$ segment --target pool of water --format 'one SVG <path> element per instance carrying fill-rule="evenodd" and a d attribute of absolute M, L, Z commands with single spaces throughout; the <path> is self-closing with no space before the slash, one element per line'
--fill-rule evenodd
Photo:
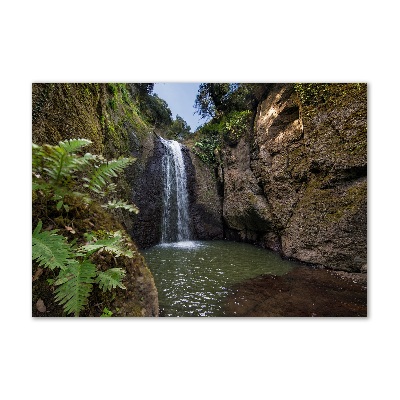
<path fill-rule="evenodd" d="M 225 241 L 188 241 L 158 245 L 142 252 L 151 271 L 152 271 L 159 294 L 160 314 L 164 316 L 173 316 L 177 317 L 190 316 L 225 316 L 222 307 L 222 301 L 230 292 L 231 285 L 262 274 L 282 275 L 290 271 L 296 264 L 287 260 L 282 260 L 280 256 L 276 253 L 247 244 Z"/>

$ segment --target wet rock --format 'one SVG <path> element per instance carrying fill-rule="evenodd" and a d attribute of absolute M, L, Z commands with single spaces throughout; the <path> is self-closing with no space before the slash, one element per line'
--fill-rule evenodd
<path fill-rule="evenodd" d="M 194 237 L 199 240 L 223 239 L 222 209 L 222 199 L 218 193 L 218 185 L 216 177 L 212 167 L 204 163 L 195 155 L 184 148 L 184 157 L 187 168 L 188 186 L 190 209 L 190 213 L 192 221 L 192 230 Z"/>
<path fill-rule="evenodd" d="M 367 317 L 367 293 L 366 280 L 356 278 L 354 274 L 340 275 L 336 272 L 323 269 L 316 269 L 309 267 L 296 267 L 293 271 L 281 276 L 265 275 L 240 283 L 234 286 L 224 305 L 225 316 L 252 317 Z"/>
<path fill-rule="evenodd" d="M 129 177 L 132 187 L 132 199 L 134 203 L 139 209 L 139 213 L 136 217 L 129 230 L 129 233 L 140 248 L 147 248 L 159 243 L 161 239 L 161 226 L 163 205 L 162 166 L 161 160 L 164 153 L 164 149 L 160 140 L 153 134 L 144 139 L 139 155 L 139 160 L 136 164 L 131 176 Z"/>
<path fill-rule="evenodd" d="M 46 307 L 43 300 L 42 299 L 38 299 L 36 303 L 36 307 L 39 312 L 41 313 L 45 313 L 46 311 Z"/>
<path fill-rule="evenodd" d="M 361 268 L 361 272 L 363 273 L 367 273 L 367 264 L 364 264 Z"/>
<path fill-rule="evenodd" d="M 312 107 L 304 107 L 299 100 L 292 84 L 273 84 L 258 106 L 253 134 L 242 138 L 236 146 L 227 146 L 222 150 L 224 187 L 223 215 L 227 236 L 239 240 L 252 241 L 265 247 L 280 251 L 284 256 L 335 269 L 353 272 L 360 272 L 367 260 L 367 212 L 366 93 L 356 91 L 340 97 L 333 102 Z"/>
<path fill-rule="evenodd" d="M 102 208 L 97 217 L 93 214 L 80 221 L 86 230 L 98 229 L 111 230 L 121 230 L 125 229 L 138 238 L 138 242 L 150 245 L 158 240 L 157 212 L 160 208 L 157 202 L 160 198 L 158 179 L 161 174 L 157 169 L 158 164 L 153 162 L 158 156 L 159 147 L 155 145 L 154 135 L 150 132 L 146 125 L 134 109 L 125 102 L 111 105 L 115 99 L 114 94 L 110 93 L 108 84 L 61 83 L 51 84 L 32 84 L 32 141 L 37 144 L 56 144 L 61 140 L 81 137 L 89 139 L 93 142 L 86 150 L 95 154 L 103 154 L 107 159 L 132 155 L 137 158 L 136 162 L 125 170 L 125 176 L 121 174 L 118 184 L 118 195 L 124 199 L 139 203 L 141 210 L 139 215 L 115 211 L 114 216 L 119 219 L 110 225 L 108 221 L 109 216 Z M 126 260 L 127 265 L 121 265 L 127 272 L 124 283 L 128 290 L 117 289 L 115 302 L 120 311 L 116 313 L 116 308 L 112 309 L 115 316 L 141 316 L 144 308 L 146 316 L 158 315 L 158 297 L 153 278 L 134 244 L 134 260 Z M 54 300 L 53 288 L 47 283 L 46 279 L 54 279 L 54 274 L 49 276 L 49 271 L 37 269 L 32 280 L 32 315 L 36 317 L 59 316 L 64 315 L 62 308 Z M 103 292 L 94 287 L 88 307 L 82 312 L 82 316 L 99 316 L 102 311 Z M 151 171 L 149 181 L 142 177 L 146 169 Z M 154 214 L 146 213 L 146 206 L 154 208 Z M 135 281 L 138 276 L 144 277 L 142 282 Z M 139 223 L 143 221 L 143 227 L 140 235 Z M 68 232 L 72 232 L 69 228 L 61 227 Z M 154 222 L 151 215 L 155 215 Z"/>

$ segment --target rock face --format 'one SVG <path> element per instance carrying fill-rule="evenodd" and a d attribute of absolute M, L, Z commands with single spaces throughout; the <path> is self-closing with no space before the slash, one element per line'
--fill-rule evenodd
<path fill-rule="evenodd" d="M 165 150 L 159 138 L 154 134 L 147 137 L 138 151 L 138 159 L 128 178 L 133 184 L 133 201 L 138 207 L 140 211 L 129 232 L 140 248 L 148 248 L 161 242 L 161 228 L 163 208 L 163 183 L 162 160 Z M 186 146 L 182 146 L 183 159 L 186 168 L 188 193 L 189 197 L 190 225 L 193 239 L 202 240 L 223 239 L 222 213 L 222 200 L 219 195 L 215 175 L 211 167 L 201 162 L 196 156 L 192 154 Z"/>
<path fill-rule="evenodd" d="M 163 205 L 163 201 L 162 166 L 161 162 L 164 151 L 162 143 L 154 133 L 147 136 L 140 147 L 137 152 L 137 161 L 131 171 L 131 175 L 128 176 L 129 181 L 132 182 L 132 200 L 138 207 L 140 211 L 129 230 L 129 232 L 140 248 L 147 248 L 160 243 L 161 237 L 161 225 Z"/>
<path fill-rule="evenodd" d="M 223 239 L 222 206 L 222 199 L 218 192 L 218 186 L 213 169 L 201 161 L 197 156 L 185 149 L 184 154 L 185 164 L 187 167 L 188 185 L 190 208 L 190 214 L 192 218 L 192 232 L 195 239 L 204 240 Z"/>
<path fill-rule="evenodd" d="M 146 167 L 155 169 L 152 176 L 158 176 L 157 164 L 151 161 L 158 157 L 156 147 L 154 151 L 153 136 L 148 127 L 132 105 L 124 99 L 119 91 L 121 87 L 114 84 L 32 84 L 32 141 L 37 144 L 56 144 L 60 141 L 75 138 L 87 138 L 93 142 L 86 150 L 95 154 L 101 154 L 108 158 L 133 155 L 138 158 L 135 164 L 127 169 L 126 176 L 121 178 L 119 185 L 121 198 L 131 200 L 132 196 L 136 200 L 135 192 L 141 190 L 158 194 L 157 181 L 151 182 L 144 180 L 141 174 Z M 135 253 L 133 260 L 129 260 L 125 266 L 127 290 L 118 290 L 114 300 L 120 311 L 114 315 L 123 316 L 158 316 L 158 296 L 152 275 L 143 258 L 137 250 L 136 244 L 132 243 Z M 116 212 L 113 216 L 114 222 L 106 224 L 107 218 L 111 217 L 100 208 L 96 213 L 97 216 L 84 230 L 101 229 L 104 224 L 104 230 L 128 230 L 134 238 L 139 222 L 144 224 L 144 242 L 152 240 L 153 228 L 146 225 L 149 221 L 146 217 L 146 209 L 157 214 L 158 204 L 140 202 L 140 197 L 137 204 L 142 208 L 139 220 L 130 213 Z M 33 315 L 38 312 L 36 305 L 37 297 L 50 291 L 44 275 L 33 284 L 33 298 L 34 302 Z M 47 315 L 62 315 L 62 309 L 53 302 L 53 293 L 49 293 L 49 298 L 45 302 L 47 309 Z M 141 186 L 135 186 L 136 178 Z M 134 191 L 132 195 L 132 182 Z"/>
<path fill-rule="evenodd" d="M 226 146 L 222 151 L 224 191 L 223 214 L 227 237 L 257 243 L 265 247 L 281 251 L 284 256 L 335 269 L 349 271 L 361 271 L 367 261 L 367 177 L 366 90 L 356 89 L 317 106 L 302 106 L 292 84 L 274 84 L 269 90 L 264 99 L 259 103 L 253 133 L 241 139 L 236 146 Z"/>
<path fill-rule="evenodd" d="M 300 266 L 281 276 L 262 275 L 237 284 L 232 287 L 230 293 L 224 301 L 224 311 L 226 317 L 367 317 L 367 298 L 366 275 L 343 272 L 339 272 L 323 269 L 315 269 L 308 267 Z M 340 274 L 349 274 L 349 277 Z"/>
<path fill-rule="evenodd" d="M 367 101 L 365 88 L 354 85 L 338 85 L 338 91 L 329 99 L 311 105 L 301 102 L 293 84 L 268 84 L 259 98 L 253 129 L 234 143 L 224 145 L 220 152 L 217 179 L 213 170 L 183 146 L 183 154 L 187 172 L 193 238 L 205 240 L 226 238 L 254 243 L 281 252 L 284 256 L 334 269 L 352 272 L 366 271 L 367 255 L 367 136 L 366 129 Z M 137 216 L 120 219 L 140 249 L 160 243 L 163 193 L 161 161 L 164 149 L 156 135 L 143 129 L 134 113 L 119 112 L 126 104 L 118 104 L 116 109 L 109 108 L 110 96 L 105 85 L 82 85 L 54 84 L 33 86 L 33 138 L 38 143 L 46 141 L 53 144 L 63 139 L 88 134 L 93 143 L 92 150 L 113 157 L 120 154 L 133 154 L 138 160 L 128 170 L 123 191 L 130 196 L 141 212 Z"/>

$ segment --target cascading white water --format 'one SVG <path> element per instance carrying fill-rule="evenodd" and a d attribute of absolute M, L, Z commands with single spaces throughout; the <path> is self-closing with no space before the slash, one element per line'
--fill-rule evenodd
<path fill-rule="evenodd" d="M 162 235 L 161 242 L 164 243 L 187 241 L 191 238 L 188 201 L 187 183 L 187 179 L 181 146 L 177 141 L 160 138 L 165 148 L 165 152 L 162 159 L 163 183 L 164 184 L 163 201 Z"/>

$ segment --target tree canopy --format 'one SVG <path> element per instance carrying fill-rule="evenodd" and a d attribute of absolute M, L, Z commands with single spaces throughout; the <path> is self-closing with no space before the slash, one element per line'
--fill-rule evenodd
<path fill-rule="evenodd" d="M 174 139 L 182 139 L 186 137 L 187 135 L 191 134 L 191 128 L 183 118 L 178 115 L 177 114 L 175 119 L 172 123 L 168 131 L 169 131 L 169 136 L 173 138 Z"/>
<path fill-rule="evenodd" d="M 209 117 L 214 118 L 218 118 L 233 111 L 243 111 L 251 109 L 255 106 L 259 89 L 266 84 L 248 83 L 201 83 L 196 97 L 195 104 L 196 112 L 203 118 Z"/>
<path fill-rule="evenodd" d="M 250 83 L 201 83 L 198 92 L 195 103 L 196 112 L 203 118 L 211 117 L 212 118 L 196 131 L 197 139 L 194 145 L 194 152 L 206 163 L 214 164 L 216 161 L 215 155 L 219 150 L 223 142 L 233 146 L 239 142 L 240 138 L 250 132 L 254 113 L 258 102 L 266 88 L 266 84 Z"/>

